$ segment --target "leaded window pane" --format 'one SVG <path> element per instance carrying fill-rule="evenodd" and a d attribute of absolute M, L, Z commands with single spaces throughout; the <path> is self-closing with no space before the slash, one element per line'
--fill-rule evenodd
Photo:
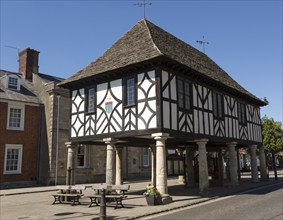
<path fill-rule="evenodd" d="M 10 108 L 9 123 L 9 127 L 16 128 L 20 128 L 21 126 L 21 113 L 22 109 L 12 108 Z"/>
<path fill-rule="evenodd" d="M 131 79 L 127 79 L 126 82 L 126 91 L 127 89 L 126 93 L 127 97 L 126 102 L 127 105 L 134 105 L 135 103 L 135 91 L 136 93 L 135 88 L 135 82 L 134 78 L 129 78 Z"/>
<path fill-rule="evenodd" d="M 87 102 L 88 106 L 86 107 L 88 107 L 87 111 L 90 112 L 94 112 L 95 110 L 95 92 L 94 88 L 92 88 L 88 90 L 88 104 Z"/>

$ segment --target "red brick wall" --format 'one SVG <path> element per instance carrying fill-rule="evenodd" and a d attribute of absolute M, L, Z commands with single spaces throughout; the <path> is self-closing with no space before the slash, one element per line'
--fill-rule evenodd
<path fill-rule="evenodd" d="M 24 129 L 23 131 L 7 130 L 7 121 L 8 103 L 0 102 L 0 183 L 6 182 L 27 181 L 33 181 L 37 179 L 38 155 L 39 131 L 40 110 L 40 106 L 31 106 L 27 104 L 25 106 L 25 112 Z M 23 148 L 22 157 L 22 174 L 4 174 L 5 144 L 22 144 Z"/>

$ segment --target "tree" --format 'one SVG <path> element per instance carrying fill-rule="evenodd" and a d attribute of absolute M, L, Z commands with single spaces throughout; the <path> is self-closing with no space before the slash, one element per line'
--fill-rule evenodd
<path fill-rule="evenodd" d="M 269 118 L 266 116 L 265 115 L 262 119 L 262 130 L 263 140 L 263 144 L 268 152 L 278 152 L 283 151 L 283 130 L 280 122 L 275 122 L 273 118 Z"/>

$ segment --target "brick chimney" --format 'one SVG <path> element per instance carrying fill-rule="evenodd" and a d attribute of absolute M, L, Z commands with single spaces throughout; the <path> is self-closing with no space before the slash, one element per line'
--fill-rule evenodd
<path fill-rule="evenodd" d="M 31 81 L 32 81 L 32 74 L 34 73 L 38 73 L 39 66 L 38 65 L 39 52 L 35 50 L 28 48 L 25 49 L 19 53 L 19 73 L 21 73 L 22 74 L 24 79 Z"/>

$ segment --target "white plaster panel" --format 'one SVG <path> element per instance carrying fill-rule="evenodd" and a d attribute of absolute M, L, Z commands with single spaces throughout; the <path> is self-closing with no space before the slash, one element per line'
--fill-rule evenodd
<path fill-rule="evenodd" d="M 98 84 L 97 87 L 97 105 L 99 105 L 100 106 L 106 95 L 107 91 L 107 83 L 101 83 L 103 84 Z"/>
<path fill-rule="evenodd" d="M 207 88 L 205 87 L 203 87 L 203 99 L 206 97 L 207 93 Z M 204 106 L 204 109 L 208 109 L 208 101 L 205 101 L 203 108 Z"/>
<path fill-rule="evenodd" d="M 169 102 L 165 101 L 163 101 L 163 124 L 164 128 L 170 129 L 170 113 Z"/>
<path fill-rule="evenodd" d="M 197 105 L 197 93 L 195 85 L 193 85 L 193 104 L 195 107 L 199 107 Z"/>
<path fill-rule="evenodd" d="M 142 78 L 144 77 L 144 73 L 138 75 L 138 80 L 139 80 L 138 82 L 143 89 L 147 92 L 148 91 L 150 86 L 151 86 L 151 82 L 145 77 L 144 79 Z M 142 77 L 139 76 L 142 75 Z M 143 79 L 143 81 L 141 81 L 142 79 Z"/>
<path fill-rule="evenodd" d="M 155 71 L 153 70 L 151 71 L 149 71 L 148 74 L 149 78 L 154 81 L 155 81 Z"/>
<path fill-rule="evenodd" d="M 163 97 L 165 98 L 169 98 L 169 87 L 167 86 L 163 92 Z"/>
<path fill-rule="evenodd" d="M 138 129 L 141 130 L 146 129 L 146 125 L 139 117 L 138 119 Z"/>
<path fill-rule="evenodd" d="M 144 100 L 146 98 L 146 94 L 144 94 L 144 92 L 142 90 L 138 89 L 138 93 L 137 96 L 138 100 Z"/>
<path fill-rule="evenodd" d="M 148 94 L 148 98 L 156 97 L 156 87 L 154 84 L 150 89 L 149 93 Z"/>
<path fill-rule="evenodd" d="M 122 119 L 118 114 L 117 112 L 114 112 L 112 116 L 111 124 L 115 127 L 116 131 L 121 131 L 120 127 L 117 125 L 120 125 L 121 127 L 122 123 Z M 115 118 L 115 120 L 112 119 Z M 116 119 L 117 123 L 115 121 Z"/>
<path fill-rule="evenodd" d="M 171 99 L 173 100 L 177 100 L 177 96 L 176 91 L 177 93 L 176 86 L 176 76 L 174 76 L 170 83 L 171 91 Z"/>
<path fill-rule="evenodd" d="M 209 110 L 211 110 L 211 112 L 213 108 L 212 101 L 212 94 L 211 91 L 208 97 L 209 106 Z"/>
<path fill-rule="evenodd" d="M 84 89 L 80 89 L 79 91 L 81 95 L 82 99 L 81 97 L 80 100 L 81 98 L 79 106 L 79 111 L 81 112 L 85 111 L 85 107 L 84 100 L 85 96 Z"/>
<path fill-rule="evenodd" d="M 71 137 L 76 137 L 76 132 L 73 126 L 71 129 Z"/>
<path fill-rule="evenodd" d="M 167 72 L 163 70 L 162 71 L 162 86 L 163 88 L 165 84 L 168 80 L 168 72 Z"/>
<path fill-rule="evenodd" d="M 173 130 L 177 130 L 177 120 L 178 122 L 177 117 L 177 105 L 174 103 L 171 104 L 172 114 L 171 112 L 172 116 L 171 120 L 172 128 Z"/>
<path fill-rule="evenodd" d="M 148 104 L 152 111 L 153 110 L 155 113 L 156 111 L 156 100 L 152 100 L 148 102 Z"/>
<path fill-rule="evenodd" d="M 230 115 L 229 111 L 228 113 L 229 110 L 227 108 L 227 101 L 225 97 L 224 98 L 224 114 L 226 114 Z"/>
<path fill-rule="evenodd" d="M 199 133 L 198 120 L 198 111 L 196 110 L 194 110 L 194 123 L 195 133 L 198 134 Z"/>
<path fill-rule="evenodd" d="M 183 128 L 182 125 L 184 124 L 185 120 L 185 114 L 183 114 L 180 120 L 179 125 L 179 129 L 181 129 L 181 131 L 185 131 L 185 125 Z M 183 113 L 179 112 L 179 116 L 180 115 Z"/>
<path fill-rule="evenodd" d="M 72 93 L 72 101 L 74 101 L 76 97 L 78 90 L 73 90 Z"/>
<path fill-rule="evenodd" d="M 141 113 L 143 110 L 145 106 L 145 102 L 142 102 L 138 103 L 138 114 L 142 114 Z"/>
<path fill-rule="evenodd" d="M 200 110 L 198 115 L 199 119 L 199 131 L 202 135 L 204 133 L 203 122 L 203 115 L 201 111 Z"/>
<path fill-rule="evenodd" d="M 149 123 L 148 127 L 149 129 L 152 128 L 156 128 L 157 126 L 157 121 L 156 116 L 153 116 Z"/>
<path fill-rule="evenodd" d="M 113 93 L 117 99 L 122 100 L 122 79 L 118 79 L 118 80 L 111 81 L 110 84 L 111 89 Z"/>
<path fill-rule="evenodd" d="M 142 73 L 138 74 L 138 83 L 140 86 L 143 80 L 144 76 L 144 74 L 146 73 Z"/>
<path fill-rule="evenodd" d="M 188 132 L 190 132 L 191 129 L 193 132 L 193 125 L 191 121 L 192 117 L 192 115 L 190 114 L 188 115 L 187 116 L 187 123 L 188 121 L 189 128 Z"/>
<path fill-rule="evenodd" d="M 103 113 L 101 109 L 97 109 L 97 115 L 98 121 L 97 119 L 96 127 L 98 130 L 97 129 L 97 134 L 100 134 L 104 128 L 104 126 L 102 126 L 102 124 L 105 118 L 106 118 L 104 113 Z M 107 122 L 107 120 L 104 121 Z"/>
<path fill-rule="evenodd" d="M 209 123 L 208 118 L 208 113 L 206 112 L 204 112 L 204 122 L 205 124 L 204 131 L 206 135 L 209 135 L 209 124 L 208 121 Z"/>
<path fill-rule="evenodd" d="M 213 114 L 211 113 L 209 114 L 210 122 L 210 135 L 214 135 L 214 131 L 213 118 Z"/>
<path fill-rule="evenodd" d="M 84 135 L 83 122 L 84 124 L 84 115 L 83 113 L 78 115 L 79 119 L 79 121 L 77 121 L 76 125 L 76 129 L 78 132 L 78 136 L 80 137 Z"/>

